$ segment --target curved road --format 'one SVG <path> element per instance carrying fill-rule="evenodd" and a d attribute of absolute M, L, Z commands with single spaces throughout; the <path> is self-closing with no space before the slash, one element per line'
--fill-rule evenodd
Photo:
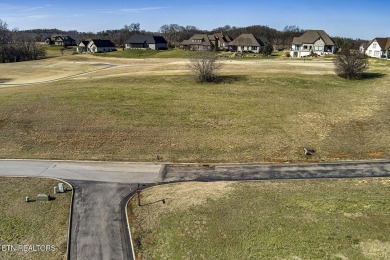
<path fill-rule="evenodd" d="M 329 163 L 317 164 L 288 164 L 278 165 L 272 164 L 242 165 L 238 164 L 202 166 L 196 165 L 165 165 L 160 172 L 161 165 L 150 163 L 116 163 L 94 162 L 52 161 L 20 160 L 0 160 L 0 176 L 14 176 L 51 177 L 63 179 L 71 183 L 74 188 L 74 195 L 71 232 L 70 259 L 132 259 L 132 254 L 125 216 L 125 204 L 129 195 L 134 192 L 137 187 L 137 183 L 153 183 L 157 182 L 165 183 L 183 181 L 256 180 L 287 179 L 328 178 L 390 177 L 390 161 Z"/>
<path fill-rule="evenodd" d="M 138 183 L 154 183 L 157 178 L 161 165 L 150 163 L 124 163 L 90 162 L 44 161 L 26 160 L 0 160 L 0 176 L 54 177 L 65 180 L 72 184 L 74 191 L 71 234 L 70 259 L 110 259 L 125 260 L 132 259 L 132 253 L 127 226 L 125 211 L 128 195 L 135 191 Z"/>

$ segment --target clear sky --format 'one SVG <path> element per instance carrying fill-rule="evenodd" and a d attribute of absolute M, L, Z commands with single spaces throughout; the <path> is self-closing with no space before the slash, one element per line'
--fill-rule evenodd
<path fill-rule="evenodd" d="M 141 29 L 151 31 L 158 31 L 161 25 L 167 24 L 192 25 L 202 29 L 211 29 L 226 25 L 237 26 L 264 25 L 281 30 L 287 25 L 295 25 L 303 29 L 322 29 L 332 36 L 371 39 L 375 37 L 390 37 L 390 0 L 373 0 L 369 1 L 351 0 L 324 0 L 320 1 L 306 0 L 278 0 L 274 1 L 248 0 L 223 1 L 219 0 L 136 0 L 76 0 L 0 0 L 0 19 L 4 21 L 9 25 L 9 29 L 17 28 L 21 30 L 30 29 L 56 28 L 66 30 L 77 30 L 83 32 L 94 32 L 111 29 L 121 29 L 125 24 L 140 23 Z"/>

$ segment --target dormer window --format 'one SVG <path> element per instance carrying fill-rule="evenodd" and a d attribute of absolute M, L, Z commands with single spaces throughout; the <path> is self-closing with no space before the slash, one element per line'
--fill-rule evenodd
<path fill-rule="evenodd" d="M 203 42 L 202 41 L 202 39 L 193 39 L 192 42 L 199 43 Z"/>

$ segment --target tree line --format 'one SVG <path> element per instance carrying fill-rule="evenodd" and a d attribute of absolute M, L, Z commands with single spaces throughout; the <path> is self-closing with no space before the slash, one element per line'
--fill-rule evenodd
<path fill-rule="evenodd" d="M 285 26 L 281 31 L 262 25 L 256 25 L 241 27 L 227 25 L 210 30 L 203 30 L 191 25 L 184 26 L 176 24 L 165 24 L 161 26 L 157 32 L 142 30 L 140 23 L 132 23 L 129 25 L 124 25 L 122 29 L 109 30 L 105 30 L 94 33 L 92 32 L 64 31 L 56 29 L 38 29 L 21 31 L 37 41 L 44 41 L 44 39 L 54 34 L 65 34 L 70 36 L 77 41 L 95 38 L 102 38 L 110 40 L 119 47 L 124 47 L 125 42 L 133 35 L 140 34 L 151 34 L 164 36 L 168 42 L 170 47 L 176 47 L 184 40 L 188 39 L 195 34 L 211 34 L 221 32 L 235 38 L 244 33 L 251 34 L 260 39 L 265 43 L 269 43 L 273 45 L 275 49 L 290 49 L 293 38 L 301 36 L 306 30 L 300 28 L 294 25 Z M 337 46 L 343 46 L 347 45 L 353 49 L 357 49 L 366 40 L 337 37 L 333 37 Z"/>
<path fill-rule="evenodd" d="M 132 35 L 141 34 L 156 34 L 164 36 L 171 48 L 178 47 L 181 41 L 188 39 L 195 34 L 211 34 L 221 32 L 235 38 L 244 33 L 251 34 L 260 39 L 268 46 L 272 45 L 274 49 L 281 50 L 290 48 L 294 37 L 298 37 L 306 31 L 294 25 L 287 26 L 281 31 L 262 25 L 255 25 L 243 27 L 239 27 L 227 25 L 210 30 L 203 30 L 191 25 L 182 26 L 177 24 L 166 24 L 161 26 L 157 32 L 153 32 L 142 30 L 139 23 L 132 23 L 129 25 L 125 25 L 120 29 L 99 31 L 95 33 L 91 32 L 79 32 L 75 30 L 66 31 L 55 29 L 41 29 L 25 30 L 21 31 L 16 29 L 9 30 L 6 23 L 0 20 L 0 62 L 12 62 L 36 59 L 45 55 L 45 51 L 38 42 L 43 42 L 46 38 L 56 34 L 61 34 L 68 35 L 77 41 L 98 38 L 111 40 L 117 47 L 124 47 L 125 43 Z M 338 47 L 347 46 L 352 49 L 357 49 L 365 40 L 337 37 L 333 37 Z"/>
<path fill-rule="evenodd" d="M 8 24 L 0 20 L 0 63 L 26 61 L 31 60 L 35 60 L 45 55 L 45 52 L 41 45 L 38 44 L 36 40 L 29 35 L 20 32 L 16 29 L 12 30 L 8 30 Z"/>

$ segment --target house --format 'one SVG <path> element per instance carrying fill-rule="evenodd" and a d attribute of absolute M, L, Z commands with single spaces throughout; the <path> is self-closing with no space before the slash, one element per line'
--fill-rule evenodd
<path fill-rule="evenodd" d="M 200 34 L 195 34 L 195 35 L 190 38 L 190 39 L 182 41 L 180 44 L 180 49 L 189 50 L 200 50 L 211 51 L 218 50 L 218 40 L 214 35 Z"/>
<path fill-rule="evenodd" d="M 245 52 L 260 53 L 264 46 L 265 46 L 264 42 L 260 39 L 256 38 L 253 34 L 242 34 L 228 44 L 229 48 L 230 51 L 239 52 Z"/>
<path fill-rule="evenodd" d="M 55 46 L 65 46 L 63 47 L 70 46 L 75 46 L 77 45 L 75 40 L 71 37 L 68 35 L 55 35 L 45 39 L 45 43 L 48 45 Z"/>
<path fill-rule="evenodd" d="M 359 46 L 359 52 L 365 54 L 369 43 L 367 42 L 362 44 Z"/>
<path fill-rule="evenodd" d="M 125 48 L 128 49 L 147 49 L 160 50 L 164 50 L 168 49 L 168 44 L 164 37 L 163 36 L 147 35 L 133 35 L 125 44 Z"/>
<path fill-rule="evenodd" d="M 369 43 L 367 49 L 365 53 L 369 56 L 371 57 L 380 58 L 390 59 L 390 38 L 375 38 Z"/>
<path fill-rule="evenodd" d="M 107 52 L 116 51 L 116 48 L 114 44 L 109 40 L 95 39 L 93 39 L 88 43 L 87 48 L 87 52 L 95 53 L 102 52 Z"/>
<path fill-rule="evenodd" d="M 330 54 L 334 54 L 336 51 L 336 45 L 332 39 L 328 35 L 325 31 L 321 30 L 307 30 L 302 36 L 298 37 L 294 37 L 290 54 L 294 58 L 298 58 L 312 55 L 314 53 L 318 55 Z"/>
<path fill-rule="evenodd" d="M 80 41 L 80 42 L 77 46 L 77 52 L 80 53 L 87 52 L 88 50 L 88 45 L 89 41 Z"/>
<path fill-rule="evenodd" d="M 232 38 L 230 36 L 226 35 L 221 32 L 219 33 L 215 33 L 214 35 L 218 41 L 218 48 L 221 49 L 228 49 L 228 45 L 232 40 Z"/>

